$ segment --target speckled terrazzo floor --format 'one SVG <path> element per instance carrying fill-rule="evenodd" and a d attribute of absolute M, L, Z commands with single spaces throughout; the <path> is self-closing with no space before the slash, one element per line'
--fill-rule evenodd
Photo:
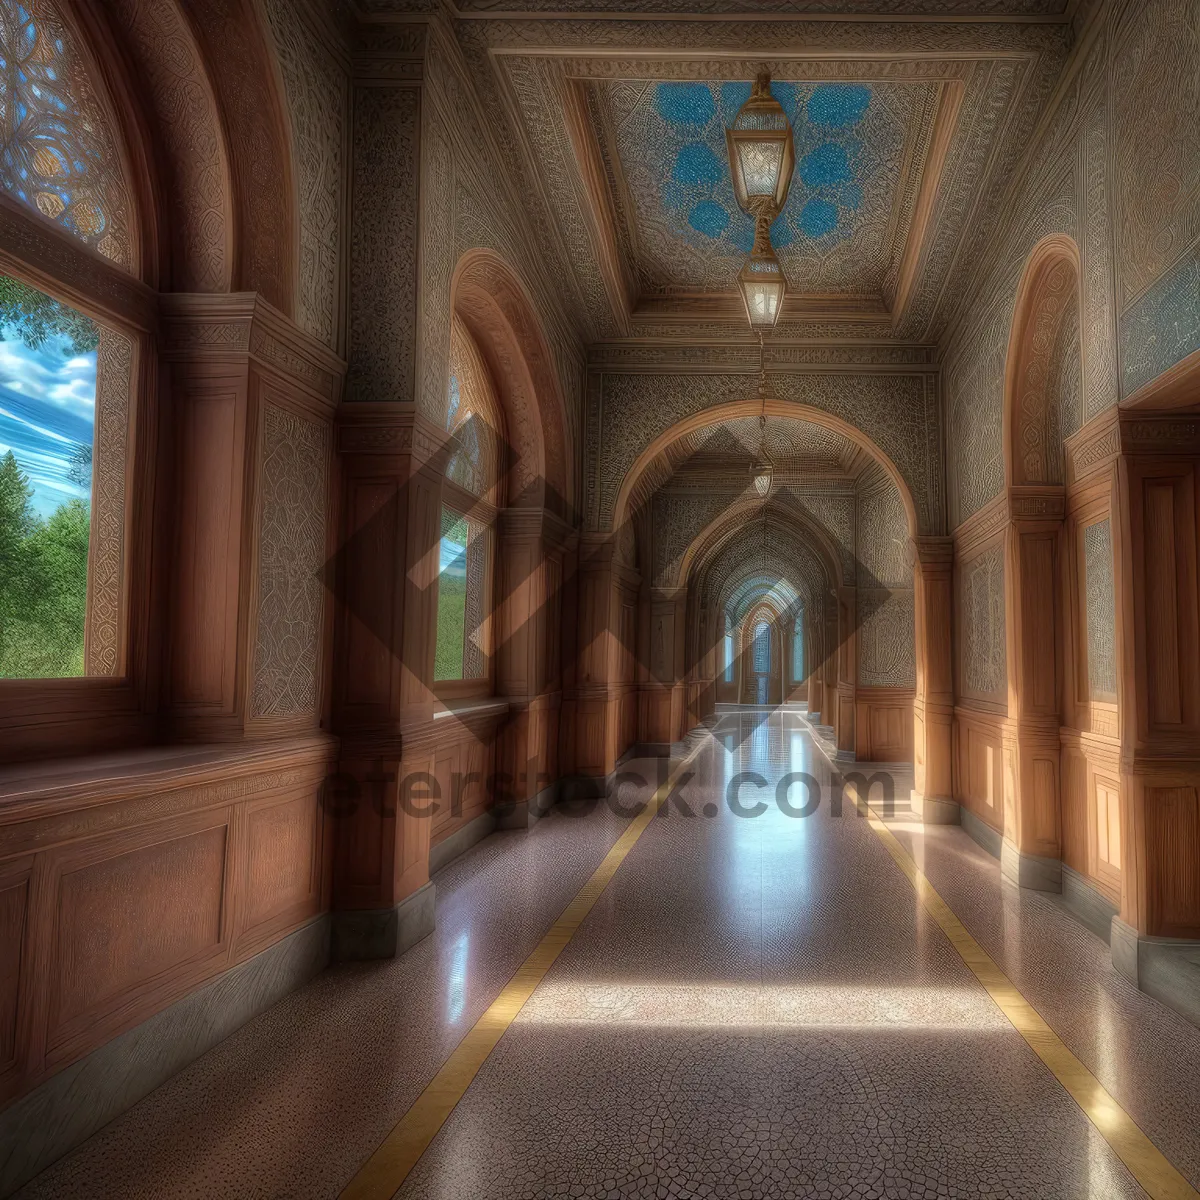
<path fill-rule="evenodd" d="M 499 1044 L 398 1195 L 402 1200 L 543 1197 L 1122 1197 L 1142 1194 L 1119 1160 L 975 981 L 863 819 L 829 814 L 828 768 L 796 715 L 730 715 L 703 747 L 680 805 L 652 821 L 579 931 Z M 619 836 L 625 820 L 601 806 L 584 817 L 557 812 L 528 833 L 497 834 L 438 874 L 438 931 L 395 963 L 337 967 L 248 1025 L 31 1183 L 20 1197 L 332 1197 L 350 1180 Z M 923 830 L 900 817 L 891 826 L 959 917 L 1067 1043 L 1193 1184 L 1200 1184 L 1200 1032 L 1114 975 L 1105 944 L 1073 920 L 1057 899 L 1002 885 L 998 865 L 956 826 Z M 801 820 L 775 806 L 775 784 L 788 771 L 808 771 L 826 788 L 819 812 Z M 729 781 L 740 772 L 759 773 L 769 786 L 742 788 L 742 805 L 768 802 L 760 816 L 736 816 L 725 803 Z M 628 764 L 648 777 L 646 788 L 625 784 L 626 802 L 653 789 L 654 765 Z"/>

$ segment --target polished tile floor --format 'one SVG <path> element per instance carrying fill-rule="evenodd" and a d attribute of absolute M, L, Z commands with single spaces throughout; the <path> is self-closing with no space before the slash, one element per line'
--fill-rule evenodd
<path fill-rule="evenodd" d="M 729 713 L 690 764 L 695 776 L 647 829 L 397 1193 L 404 1200 L 514 1200 L 521 1197 L 1124 1197 L 1144 1194 L 1102 1137 L 988 997 L 853 804 L 832 815 L 829 768 L 796 713 Z M 496 834 L 438 874 L 437 932 L 395 963 L 336 967 L 247 1026 L 32 1182 L 21 1197 L 335 1197 L 385 1137 L 618 839 L 629 818 L 601 805 L 585 813 L 557 810 L 529 833 Z M 889 826 L 970 932 L 1063 1040 L 1183 1175 L 1200 1186 L 1200 1033 L 1113 973 L 1105 944 L 1074 921 L 1055 897 L 1018 891 L 1000 880 L 998 865 L 957 827 L 922 829 L 899 812 Z M 820 807 L 806 818 L 782 812 L 776 787 L 788 772 L 807 772 L 820 784 Z M 620 793 L 621 808 L 650 795 L 660 780 L 654 762 L 631 762 Z M 814 799 L 798 781 L 784 797 L 795 813 Z"/>

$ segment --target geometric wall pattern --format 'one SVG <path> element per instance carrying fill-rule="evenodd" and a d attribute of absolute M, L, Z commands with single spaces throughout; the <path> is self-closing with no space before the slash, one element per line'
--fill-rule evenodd
<path fill-rule="evenodd" d="M 315 712 L 318 704 L 319 669 L 318 656 L 324 600 L 325 521 L 329 450 L 329 426 L 308 420 L 269 403 L 264 406 L 261 484 L 262 488 L 258 568 L 260 589 L 250 713 L 256 717 L 289 716 Z"/>
<path fill-rule="evenodd" d="M 1006 647 L 1003 544 L 997 543 L 970 562 L 962 564 L 960 570 L 961 603 L 959 609 L 964 624 L 959 641 L 963 690 L 979 695 L 1000 696 L 1006 688 Z"/>
<path fill-rule="evenodd" d="M 1087 526 L 1083 532 L 1086 598 L 1087 654 L 1089 689 L 1092 700 L 1116 701 L 1115 614 L 1113 552 L 1110 523 L 1107 518 Z"/>

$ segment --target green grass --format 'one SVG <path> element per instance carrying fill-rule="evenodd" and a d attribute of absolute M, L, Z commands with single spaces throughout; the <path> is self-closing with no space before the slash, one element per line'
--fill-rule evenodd
<path fill-rule="evenodd" d="M 434 679 L 438 681 L 463 679 L 464 666 L 464 647 L 466 604 L 466 580 L 464 576 L 443 571 L 438 578 L 437 632 Z"/>

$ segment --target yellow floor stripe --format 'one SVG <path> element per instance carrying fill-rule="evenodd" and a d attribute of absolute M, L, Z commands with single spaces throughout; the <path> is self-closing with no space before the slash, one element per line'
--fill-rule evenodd
<path fill-rule="evenodd" d="M 640 814 L 633 818 L 591 876 L 495 1000 L 457 1046 L 438 1073 L 340 1195 L 340 1200 L 387 1200 L 395 1193 L 450 1115 L 499 1040 L 570 940 L 670 793 L 678 776 L 706 743 L 701 741 L 669 774 Z"/>
<path fill-rule="evenodd" d="M 1005 1016 L 1073 1098 L 1148 1195 L 1156 1200 L 1200 1200 L 1199 1195 L 1086 1067 L 1070 1051 L 956 917 L 885 823 L 868 808 L 869 824 L 913 886 L 921 903 L 944 931 L 954 947 Z M 852 783 L 856 803 L 863 809 L 862 797 Z"/>

